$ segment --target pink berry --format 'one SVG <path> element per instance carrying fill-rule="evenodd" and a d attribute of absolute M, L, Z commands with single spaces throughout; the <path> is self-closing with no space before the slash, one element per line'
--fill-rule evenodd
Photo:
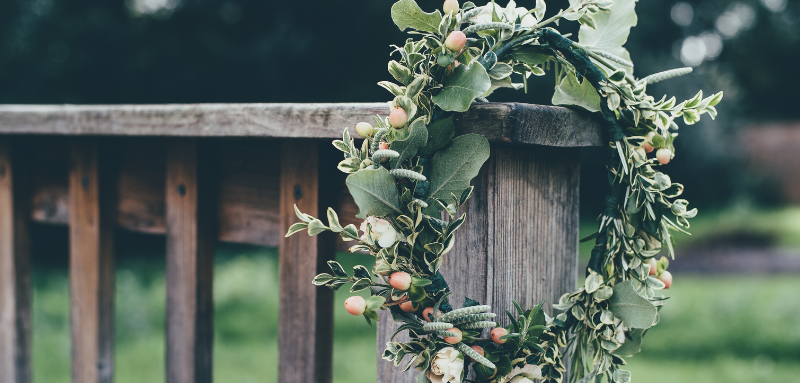
<path fill-rule="evenodd" d="M 658 279 L 662 281 L 665 285 L 665 289 L 669 289 L 672 284 L 672 276 L 670 272 L 665 270 L 660 274 L 658 275 Z"/>
<path fill-rule="evenodd" d="M 645 142 L 642 146 L 646 153 L 650 153 L 654 151 L 654 147 L 650 144 L 651 143 Z"/>
<path fill-rule="evenodd" d="M 416 309 L 411 301 L 402 302 L 399 306 L 401 310 L 408 313 L 412 313 L 416 312 Z"/>
<path fill-rule="evenodd" d="M 449 50 L 455 52 L 459 52 L 465 46 L 466 42 L 466 35 L 461 31 L 452 31 L 448 36 L 445 41 L 445 47 Z"/>
<path fill-rule="evenodd" d="M 672 153 L 669 149 L 665 148 L 660 148 L 656 153 L 657 160 L 662 164 L 664 165 L 669 163 L 671 159 L 672 155 Z"/>
<path fill-rule="evenodd" d="M 463 337 L 462 333 L 460 329 L 454 327 L 447 330 L 445 331 L 451 332 L 457 334 L 457 336 L 453 337 L 444 337 L 443 340 L 447 343 L 451 344 L 455 344 L 460 343 Z"/>
<path fill-rule="evenodd" d="M 371 135 L 373 130 L 373 126 L 368 123 L 364 122 L 360 122 L 355 125 L 356 134 L 357 133 L 360 137 L 365 138 Z"/>
<path fill-rule="evenodd" d="M 652 258 L 647 262 L 650 266 L 649 275 L 655 275 L 657 270 L 657 263 L 655 259 L 653 258 Z"/>
<path fill-rule="evenodd" d="M 501 344 L 505 343 L 508 339 L 499 339 L 502 337 L 508 334 L 508 330 L 499 327 L 494 329 L 490 332 L 491 339 L 496 343 Z"/>
<path fill-rule="evenodd" d="M 360 296 L 351 296 L 345 300 L 344 304 L 347 311 L 351 314 L 355 316 L 361 315 L 365 312 L 366 306 L 366 302 L 364 298 Z"/>
<path fill-rule="evenodd" d="M 484 356 L 485 356 L 485 352 L 483 348 L 479 346 L 475 345 L 474 345 L 470 347 L 470 348 L 477 352 L 479 355 Z M 470 357 L 471 360 L 473 360 L 473 362 L 477 362 L 477 361 L 473 359 Z"/>
<path fill-rule="evenodd" d="M 430 316 L 431 317 L 433 313 L 433 307 L 428 307 L 423 310 L 422 316 L 425 321 L 430 322 L 431 322 Z M 437 313 L 436 318 L 440 317 L 442 313 L 437 311 Z"/>
<path fill-rule="evenodd" d="M 395 107 L 389 114 L 389 122 L 391 126 L 397 129 L 404 127 L 408 121 L 408 117 L 406 112 L 403 108 L 399 107 Z"/>
<path fill-rule="evenodd" d="M 459 11 L 459 4 L 457 0 L 445 0 L 443 7 L 444 14 L 449 14 L 453 15 Z"/>
<path fill-rule="evenodd" d="M 389 280 L 389 284 L 394 288 L 398 290 L 404 291 L 409 289 L 411 285 L 411 281 L 412 279 L 410 274 L 405 272 L 396 272 L 391 274 Z"/>
<path fill-rule="evenodd" d="M 389 149 L 389 144 L 384 142 L 380 142 L 379 145 L 379 149 L 383 150 L 388 149 Z"/>

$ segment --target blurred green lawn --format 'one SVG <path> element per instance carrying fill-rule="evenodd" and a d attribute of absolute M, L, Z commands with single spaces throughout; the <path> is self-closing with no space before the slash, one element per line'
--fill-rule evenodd
<path fill-rule="evenodd" d="M 800 373 L 800 275 L 752 276 L 719 276 L 675 275 L 675 285 L 668 291 L 674 298 L 661 312 L 662 322 L 647 334 L 643 352 L 628 361 L 635 381 L 651 383 L 670 382 L 736 382 L 783 383 L 796 381 Z M 229 245 L 220 245 L 217 256 L 214 288 L 215 320 L 214 379 L 219 382 L 277 382 L 277 257 L 274 249 Z M 164 319 L 165 291 L 163 262 L 145 261 L 130 253 L 118 260 L 116 302 L 116 366 L 115 381 L 119 383 L 164 382 Z M 69 294 L 66 270 L 36 269 L 34 277 L 34 380 L 41 383 L 68 382 L 70 374 L 69 309 Z M 375 382 L 375 332 L 359 317 L 352 317 L 345 312 L 341 303 L 350 294 L 345 290 L 336 294 L 334 382 Z M 370 261 L 367 256 L 339 254 L 339 259 L 346 267 Z"/>

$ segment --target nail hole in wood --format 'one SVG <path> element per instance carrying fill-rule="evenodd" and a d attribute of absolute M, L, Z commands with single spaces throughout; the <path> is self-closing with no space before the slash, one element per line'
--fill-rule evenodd
<path fill-rule="evenodd" d="M 81 180 L 81 184 L 84 190 L 88 189 L 89 187 L 89 181 L 88 177 L 83 177 Z"/>
<path fill-rule="evenodd" d="M 295 199 L 300 199 L 302 196 L 302 189 L 300 185 L 295 185 L 294 189 L 293 190 L 293 195 Z"/>
<path fill-rule="evenodd" d="M 186 192 L 186 186 L 183 184 L 179 184 L 177 188 L 177 191 L 180 196 L 185 196 Z"/>

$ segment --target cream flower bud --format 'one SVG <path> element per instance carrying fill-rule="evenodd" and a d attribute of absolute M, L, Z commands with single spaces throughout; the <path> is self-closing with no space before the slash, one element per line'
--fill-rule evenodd
<path fill-rule="evenodd" d="M 401 239 L 401 236 L 389 222 L 383 219 L 371 216 L 361 223 L 360 229 L 364 233 L 360 239 L 365 242 L 372 244 L 376 243 L 381 247 L 385 248 L 394 245 L 397 241 Z"/>
<path fill-rule="evenodd" d="M 437 352 L 432 360 L 430 369 L 427 375 L 428 379 L 433 383 L 461 383 L 464 373 L 464 360 L 461 352 L 452 347 L 445 347 Z"/>

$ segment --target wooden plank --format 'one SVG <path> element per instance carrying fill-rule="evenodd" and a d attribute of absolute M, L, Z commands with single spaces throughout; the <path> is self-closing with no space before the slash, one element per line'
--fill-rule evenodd
<path fill-rule="evenodd" d="M 69 180 L 70 270 L 72 345 L 72 374 L 74 382 L 113 382 L 113 298 L 114 294 L 113 243 L 113 184 L 111 175 L 105 171 L 105 165 L 111 162 L 109 158 L 103 158 L 104 170 L 100 170 L 98 139 L 88 138 L 73 141 L 71 147 L 71 168 Z"/>
<path fill-rule="evenodd" d="M 330 383 L 332 378 L 333 292 L 328 289 L 318 288 L 310 283 L 314 276 L 327 268 L 326 262 L 334 257 L 334 236 L 326 233 L 313 237 L 300 233 L 287 238 L 281 235 L 279 250 L 280 307 L 279 322 L 279 383 Z M 328 181 L 329 175 L 336 172 L 319 170 L 320 163 L 331 163 L 319 160 L 328 158 L 327 146 L 320 147 L 314 142 L 293 140 L 283 142 L 281 147 L 280 208 L 280 233 L 286 233 L 290 225 L 298 221 L 293 206 L 297 206 L 302 212 L 324 217 L 326 208 L 332 204 L 325 199 L 335 195 L 335 185 Z"/>
<path fill-rule="evenodd" d="M 0 382 L 27 383 L 31 382 L 31 278 L 28 230 L 29 176 L 25 159 L 21 158 L 21 152 L 27 152 L 28 147 L 20 148 L 20 140 L 15 140 L 5 137 L 0 140 Z"/>
<path fill-rule="evenodd" d="M 475 190 L 473 198 L 463 209 L 469 220 L 457 233 L 455 247 L 446 256 L 441 270 L 454 294 L 449 298 L 454 307 L 461 307 L 466 296 L 492 306 L 502 325 L 508 325 L 508 318 L 502 314 L 507 309 L 513 312 L 512 300 L 516 300 L 523 308 L 531 308 L 542 299 L 547 299 L 546 310 L 552 315 L 551 305 L 563 294 L 575 288 L 577 275 L 579 156 L 579 150 L 541 147 L 525 148 L 493 145 L 491 156 L 473 183 Z M 379 357 L 389 337 L 398 326 L 389 320 L 380 320 L 378 327 L 378 383 L 414 383 L 415 371 L 403 373 Z"/>
<path fill-rule="evenodd" d="M 384 103 L 344 104 L 196 104 L 174 105 L 0 105 L 0 133 L 25 134 L 159 136 L 251 136 L 285 138 L 339 138 L 345 125 L 351 128 L 351 135 L 355 136 L 353 128 L 358 121 L 372 121 L 373 114 L 386 115 L 388 111 Z M 468 112 L 457 116 L 457 127 L 461 133 L 478 132 L 487 136 L 491 141 L 554 146 L 599 146 L 604 145 L 598 121 L 584 114 L 561 107 L 510 103 L 475 104 Z"/>
<path fill-rule="evenodd" d="M 166 164 L 166 210 L 167 256 L 166 268 L 167 282 L 167 383 L 212 382 L 213 310 L 213 270 L 214 244 L 213 235 L 215 190 L 212 183 L 213 169 L 209 163 L 200 160 L 208 153 L 199 154 L 202 145 L 195 139 L 183 139 L 170 142 L 167 147 Z"/>

